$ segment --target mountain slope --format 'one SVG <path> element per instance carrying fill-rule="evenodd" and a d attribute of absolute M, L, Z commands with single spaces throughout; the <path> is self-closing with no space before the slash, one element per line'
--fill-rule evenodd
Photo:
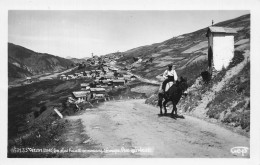
<path fill-rule="evenodd" d="M 8 72 L 9 82 L 11 78 L 11 81 L 15 79 L 18 79 L 22 77 L 33 76 L 31 75 L 33 74 L 28 71 L 13 64 L 8 62 Z"/>
<path fill-rule="evenodd" d="M 241 133 L 248 135 L 249 130 L 250 132 L 250 58 L 250 50 L 245 50 L 241 56 L 243 59 L 238 62 L 234 65 L 231 64 L 228 68 L 223 70 L 215 75 L 213 78 L 208 84 L 204 83 L 201 77 L 198 77 L 193 85 L 187 90 L 188 96 L 180 101 L 178 108 L 185 112 L 204 119 L 211 118 L 211 121 L 217 121 L 224 124 L 232 127 L 236 131 L 240 132 L 241 130 L 246 131 Z M 238 59 L 238 55 L 236 54 L 234 59 Z"/>
<path fill-rule="evenodd" d="M 63 70 L 71 66 L 73 63 L 72 61 L 56 56 L 44 53 L 38 53 L 24 47 L 10 43 L 8 43 L 8 78 L 10 79 L 25 78 L 23 77 L 34 75 Z"/>
<path fill-rule="evenodd" d="M 87 60 L 86 60 L 82 58 L 83 59 L 74 58 L 70 58 L 69 60 L 76 64 L 78 63 L 82 64 L 83 63 L 87 63 Z"/>
<path fill-rule="evenodd" d="M 206 35 L 207 28 L 205 28 L 194 32 L 181 35 L 170 39 L 160 43 L 157 43 L 132 49 L 122 53 L 123 57 L 118 60 L 118 64 L 122 66 L 125 64 L 129 64 L 129 66 L 133 67 L 135 73 L 136 73 L 147 78 L 153 79 L 157 78 L 160 79 L 160 76 L 166 68 L 168 64 L 174 64 L 178 74 L 188 77 L 192 84 L 198 75 L 207 68 L 207 50 L 208 44 L 207 40 Z M 213 26 L 219 26 L 236 28 L 238 32 L 235 37 L 235 43 L 240 42 L 243 44 L 237 46 L 241 46 L 236 50 L 241 51 L 248 48 L 250 36 L 250 16 L 249 14 L 234 19 L 218 23 Z M 142 62 L 138 64 L 134 63 L 133 57 L 137 57 L 142 58 Z M 194 64 L 197 65 L 199 66 L 194 66 Z"/>

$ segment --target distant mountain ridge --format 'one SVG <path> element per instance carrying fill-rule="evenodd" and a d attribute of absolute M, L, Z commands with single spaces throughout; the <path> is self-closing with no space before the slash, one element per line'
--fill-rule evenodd
<path fill-rule="evenodd" d="M 74 57 L 68 56 L 67 55 L 66 59 L 72 59 Z"/>
<path fill-rule="evenodd" d="M 79 63 L 86 63 L 87 61 L 88 60 L 81 58 L 83 59 L 74 58 L 70 58 L 69 60 L 76 64 Z"/>
<path fill-rule="evenodd" d="M 24 78 L 27 76 L 42 74 L 50 72 L 60 71 L 71 67 L 74 63 L 70 60 L 56 56 L 49 54 L 45 53 L 41 53 L 35 52 L 29 49 L 12 43 L 8 43 L 8 76 L 9 80 Z"/>

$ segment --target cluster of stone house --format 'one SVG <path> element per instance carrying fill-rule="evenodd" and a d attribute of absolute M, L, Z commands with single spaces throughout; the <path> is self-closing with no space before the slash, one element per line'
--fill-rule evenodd
<path fill-rule="evenodd" d="M 26 80 L 23 82 L 29 84 L 34 82 L 38 82 L 39 80 L 39 78 L 31 77 L 26 77 Z"/>
<path fill-rule="evenodd" d="M 115 60 L 119 59 L 119 57 L 115 55 L 105 56 L 99 57 L 96 55 L 92 55 L 92 58 L 87 59 L 88 64 L 93 65 L 91 66 L 96 66 L 102 64 L 100 63 L 105 64 L 103 63 L 110 65 L 112 65 L 117 62 Z"/>
<path fill-rule="evenodd" d="M 92 78 L 92 76 L 89 71 L 83 71 L 85 72 L 76 73 L 67 75 L 63 74 L 59 76 L 61 77 L 58 77 L 62 80 L 66 80 L 79 79 L 83 79 Z"/>
<path fill-rule="evenodd" d="M 128 82 L 132 81 L 136 79 L 136 76 L 132 75 L 125 71 L 118 70 L 117 68 L 109 66 L 104 66 L 103 65 L 102 70 L 97 70 L 85 71 L 85 74 L 80 73 L 76 73 L 73 75 L 74 79 L 81 78 L 85 76 L 94 80 L 90 83 L 81 83 L 79 91 L 76 91 L 72 92 L 73 99 L 78 101 L 77 102 L 89 101 L 92 99 L 98 100 L 99 99 L 104 99 L 107 95 L 107 90 L 121 86 L 123 86 Z M 60 75 L 62 76 L 60 77 L 66 77 L 64 76 Z M 66 76 L 67 77 L 70 75 Z"/>
<path fill-rule="evenodd" d="M 105 97 L 106 93 L 106 89 L 104 88 L 97 87 L 93 88 L 85 88 L 81 87 L 81 90 L 72 92 L 72 98 L 78 102 L 90 101 L 92 99 L 103 99 Z"/>

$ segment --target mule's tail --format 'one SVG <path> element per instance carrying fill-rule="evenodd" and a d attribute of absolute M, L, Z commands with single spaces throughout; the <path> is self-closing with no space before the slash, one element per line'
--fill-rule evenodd
<path fill-rule="evenodd" d="M 163 94 L 161 93 L 159 93 L 158 96 L 158 101 L 157 106 L 160 106 L 161 108 L 163 99 Z"/>

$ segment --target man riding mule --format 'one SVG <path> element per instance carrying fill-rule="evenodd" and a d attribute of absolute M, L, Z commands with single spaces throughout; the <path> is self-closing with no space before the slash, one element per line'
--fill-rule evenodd
<path fill-rule="evenodd" d="M 160 114 L 162 114 L 162 106 L 164 107 L 165 113 L 166 115 L 167 113 L 166 104 L 170 101 L 172 101 L 173 107 L 171 114 L 174 115 L 174 111 L 176 116 L 177 114 L 177 108 L 176 106 L 179 101 L 181 97 L 184 93 L 184 91 L 188 88 L 187 79 L 186 79 L 182 77 L 181 76 L 180 81 L 176 79 L 176 83 L 174 84 L 169 88 L 167 92 L 168 93 L 166 96 L 165 92 L 163 93 L 159 92 L 158 97 L 158 105 L 160 108 Z M 163 90 L 165 90 L 165 86 L 164 89 L 162 86 Z M 163 101 L 164 99 L 164 103 Z M 166 82 L 167 84 L 167 81 Z"/>
<path fill-rule="evenodd" d="M 163 83 L 162 84 L 162 89 L 163 95 L 164 93 L 167 97 L 166 91 L 165 93 L 165 90 L 167 83 L 172 82 L 173 82 L 173 83 L 177 81 L 178 78 L 177 75 L 176 71 L 173 69 L 172 70 L 172 65 L 168 65 L 168 69 L 163 73 L 164 80 L 165 79 Z"/>

